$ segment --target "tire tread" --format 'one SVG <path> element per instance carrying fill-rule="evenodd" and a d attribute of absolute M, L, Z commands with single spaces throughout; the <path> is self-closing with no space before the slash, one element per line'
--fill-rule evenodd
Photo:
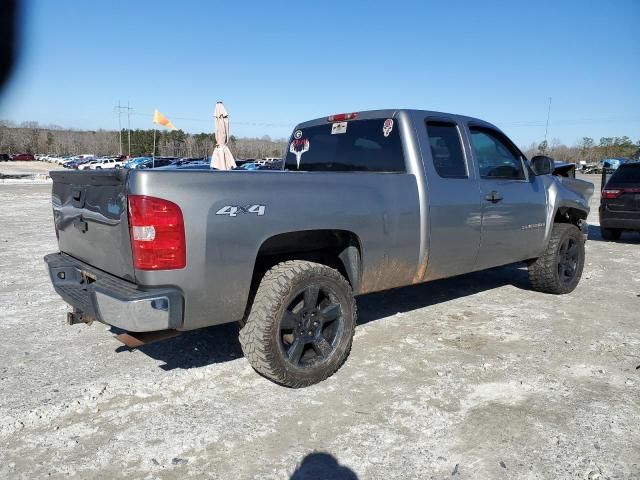
<path fill-rule="evenodd" d="M 333 368 L 325 370 L 321 376 L 311 379 L 301 379 L 294 376 L 280 365 L 275 357 L 278 353 L 271 350 L 271 341 L 272 329 L 277 321 L 277 316 L 281 308 L 283 300 L 291 295 L 297 281 L 311 275 L 326 275 L 341 284 L 345 288 L 351 291 L 350 285 L 338 271 L 325 265 L 307 261 L 292 260 L 280 263 L 273 267 L 265 274 L 260 283 L 250 312 L 245 325 L 240 331 L 239 338 L 245 356 L 251 365 L 257 372 L 276 383 L 294 388 L 304 387 L 321 381 L 329 377 L 343 365 L 351 350 L 353 330 L 346 350 L 339 362 L 335 364 Z M 354 297 L 350 295 L 351 308 L 354 316 L 354 325 L 357 317 L 356 303 Z"/>
<path fill-rule="evenodd" d="M 568 293 L 576 287 L 568 288 L 560 283 L 557 274 L 557 254 L 560 243 L 568 234 L 575 233 L 580 234 L 579 228 L 572 224 L 564 223 L 555 223 L 547 247 L 541 256 L 529 264 L 528 271 L 529 279 L 533 289 L 540 292 L 554 294 L 563 294 Z M 583 254 L 582 262 L 579 266 L 578 276 L 581 276 L 584 260 Z"/>

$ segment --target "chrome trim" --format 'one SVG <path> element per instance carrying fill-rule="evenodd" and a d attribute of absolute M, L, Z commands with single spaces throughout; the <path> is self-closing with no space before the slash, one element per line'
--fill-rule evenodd
<path fill-rule="evenodd" d="M 100 317 L 104 323 L 129 331 L 136 332 L 142 332 L 162 330 L 171 328 L 169 315 L 171 303 L 169 298 L 164 296 L 132 301 L 121 301 L 97 290 L 95 293 L 96 301 Z M 160 299 L 166 304 L 166 308 L 158 308 L 156 304 Z"/>

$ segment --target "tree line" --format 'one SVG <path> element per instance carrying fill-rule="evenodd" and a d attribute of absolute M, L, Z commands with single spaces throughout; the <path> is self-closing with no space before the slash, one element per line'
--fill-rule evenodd
<path fill-rule="evenodd" d="M 543 141 L 539 143 L 533 143 L 523 149 L 529 159 L 536 155 L 546 155 L 558 160 L 571 163 L 577 163 L 581 161 L 592 163 L 609 158 L 627 158 L 640 159 L 640 140 L 635 143 L 627 136 L 621 137 L 604 137 L 600 138 L 598 144 L 592 137 L 583 137 L 572 146 L 567 146 L 563 144 L 557 139 L 550 140 L 552 142 Z"/>
<path fill-rule="evenodd" d="M 121 132 L 106 130 L 85 131 L 66 129 L 53 125 L 41 125 L 37 122 L 23 122 L 19 124 L 9 121 L 0 121 L 0 153 L 21 153 L 67 155 L 76 155 L 80 154 L 148 156 L 152 154 L 154 142 L 154 129 L 145 130 L 137 129 L 129 131 L 124 128 Z M 201 133 L 193 134 L 178 130 L 172 131 L 156 130 L 156 150 L 156 156 L 194 157 L 210 157 L 215 145 L 215 136 L 211 133 Z M 272 139 L 266 135 L 260 138 L 237 137 L 232 135 L 229 140 L 229 146 L 234 155 L 239 158 L 252 158 L 279 157 L 283 155 L 286 145 L 286 139 Z"/>
<path fill-rule="evenodd" d="M 106 130 L 84 131 L 67 129 L 54 125 L 41 125 L 37 122 L 23 122 L 19 124 L 9 121 L 0 121 L 0 153 L 35 153 L 64 155 L 89 154 L 104 155 L 131 154 L 131 156 L 144 156 L 152 154 L 154 131 L 137 129 L 129 131 L 124 128 L 121 132 Z M 542 154 L 550 156 L 557 160 L 574 163 L 584 160 L 590 164 L 606 158 L 619 157 L 640 159 L 640 140 L 634 143 L 628 136 L 620 137 L 601 137 L 598 143 L 591 137 L 584 137 L 571 146 L 564 145 L 559 139 L 532 143 L 522 149 L 529 158 Z M 202 133 L 192 134 L 179 130 L 174 131 L 156 130 L 156 155 L 161 156 L 192 157 L 210 157 L 216 142 L 213 133 Z M 250 138 L 236 137 L 232 135 L 229 141 L 229 146 L 235 156 L 239 158 L 283 157 L 286 146 L 286 139 L 272 139 L 266 135 L 260 138 Z"/>

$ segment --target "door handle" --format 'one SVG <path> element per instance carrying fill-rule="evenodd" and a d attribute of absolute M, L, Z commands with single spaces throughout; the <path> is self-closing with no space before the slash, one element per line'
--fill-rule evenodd
<path fill-rule="evenodd" d="M 492 202 L 492 203 L 496 203 L 502 200 L 503 199 L 502 195 L 498 192 L 494 190 L 495 191 L 492 191 L 488 194 L 485 197 L 486 200 Z"/>

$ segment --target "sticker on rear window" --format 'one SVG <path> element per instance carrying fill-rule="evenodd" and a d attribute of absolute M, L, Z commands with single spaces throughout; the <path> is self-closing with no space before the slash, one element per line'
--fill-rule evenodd
<path fill-rule="evenodd" d="M 332 124 L 331 134 L 342 134 L 346 133 L 347 129 L 347 122 L 340 122 L 336 123 Z"/>
<path fill-rule="evenodd" d="M 384 120 L 383 129 L 383 133 L 384 137 L 388 137 L 392 131 L 394 123 L 393 119 L 388 119 Z"/>
<path fill-rule="evenodd" d="M 294 138 L 296 139 L 300 139 L 302 136 L 302 131 L 300 130 L 296 130 L 294 134 Z"/>
<path fill-rule="evenodd" d="M 309 140 L 301 138 L 300 139 L 296 139 L 291 142 L 290 146 L 289 151 L 296 156 L 297 168 L 299 170 L 302 155 L 308 151 L 310 146 Z"/>

